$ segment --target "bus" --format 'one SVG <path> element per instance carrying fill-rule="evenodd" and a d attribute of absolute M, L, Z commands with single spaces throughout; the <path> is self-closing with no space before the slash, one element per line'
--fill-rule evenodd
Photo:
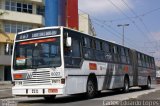
<path fill-rule="evenodd" d="M 12 90 L 13 95 L 20 96 L 40 96 L 47 100 L 53 100 L 57 95 L 61 95 L 84 94 L 89 98 L 94 98 L 100 91 L 107 90 L 113 90 L 120 89 L 124 92 L 129 92 L 129 88 L 134 86 L 138 86 L 144 89 L 149 89 L 153 80 L 155 80 L 155 63 L 153 57 L 133 49 L 129 48 L 95 37 L 91 36 L 75 30 L 69 28 L 58 26 L 60 27 L 51 27 L 39 28 L 21 32 L 16 35 L 14 45 L 13 52 L 11 70 L 12 68 L 12 79 L 14 83 Z"/>

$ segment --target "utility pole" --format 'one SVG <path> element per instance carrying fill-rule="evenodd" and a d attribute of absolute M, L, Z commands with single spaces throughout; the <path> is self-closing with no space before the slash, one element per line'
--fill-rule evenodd
<path fill-rule="evenodd" d="M 120 24 L 116 26 L 121 27 L 122 27 L 123 30 L 122 35 L 122 44 L 124 47 L 124 28 L 125 26 L 129 26 L 129 24 Z"/>

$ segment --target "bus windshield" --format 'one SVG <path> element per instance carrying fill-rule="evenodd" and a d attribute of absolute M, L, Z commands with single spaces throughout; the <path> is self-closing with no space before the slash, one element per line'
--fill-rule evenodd
<path fill-rule="evenodd" d="M 53 37 L 55 38 L 50 38 L 34 40 L 24 41 L 20 42 L 16 42 L 15 46 L 14 55 L 13 67 L 15 70 L 30 69 L 44 68 L 55 67 L 59 67 L 61 64 L 60 41 L 60 37 Z"/>

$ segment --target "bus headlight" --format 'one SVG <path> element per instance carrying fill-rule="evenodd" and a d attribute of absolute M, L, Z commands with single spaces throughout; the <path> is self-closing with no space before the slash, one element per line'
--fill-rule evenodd
<path fill-rule="evenodd" d="M 17 86 L 21 86 L 22 85 L 22 81 L 15 81 L 15 85 Z"/>

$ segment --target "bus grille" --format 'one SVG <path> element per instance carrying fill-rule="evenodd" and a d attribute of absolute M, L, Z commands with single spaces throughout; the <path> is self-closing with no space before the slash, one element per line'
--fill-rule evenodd
<path fill-rule="evenodd" d="M 32 77 L 30 79 L 26 79 L 23 83 L 24 86 L 37 85 L 51 85 L 50 75 L 50 71 L 42 71 L 38 72 L 34 72 L 32 73 Z"/>

